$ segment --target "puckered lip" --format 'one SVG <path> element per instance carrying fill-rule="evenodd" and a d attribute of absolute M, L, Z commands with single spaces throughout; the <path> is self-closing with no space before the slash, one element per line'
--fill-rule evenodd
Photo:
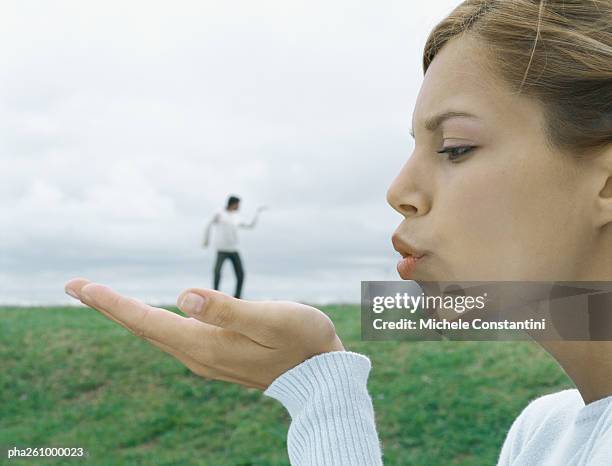
<path fill-rule="evenodd" d="M 414 246 L 401 237 L 398 233 L 394 233 L 392 237 L 392 243 L 395 250 L 404 258 L 411 256 L 417 259 L 419 259 L 427 254 L 427 252 L 419 249 Z"/>

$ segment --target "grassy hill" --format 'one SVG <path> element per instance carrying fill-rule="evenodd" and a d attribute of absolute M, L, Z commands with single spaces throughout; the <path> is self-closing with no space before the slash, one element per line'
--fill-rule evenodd
<path fill-rule="evenodd" d="M 58 446 L 84 447 L 90 455 L 85 459 L 21 459 L 13 463 L 23 465 L 243 465 L 288 465 L 285 442 L 289 418 L 281 404 L 261 395 L 259 391 L 196 377 L 178 362 L 88 308 L 0 308 L 0 446 Z M 507 428 L 531 398 L 572 386 L 553 359 L 531 342 L 360 342 L 360 318 L 358 306 L 328 306 L 323 308 L 332 318 L 347 349 L 369 355 L 374 365 L 369 384 L 376 412 L 379 433 L 384 447 L 386 465 L 494 465 Z"/>

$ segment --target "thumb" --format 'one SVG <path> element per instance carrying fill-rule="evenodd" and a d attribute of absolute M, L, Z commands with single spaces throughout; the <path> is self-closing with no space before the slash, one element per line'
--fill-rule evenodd
<path fill-rule="evenodd" d="M 274 328 L 279 324 L 277 320 L 280 316 L 277 303 L 249 301 L 235 298 L 226 294 L 212 290 L 192 288 L 186 290 L 180 294 L 177 300 L 177 305 L 181 311 L 193 318 L 203 322 L 243 334 L 256 341 L 264 340 L 271 335 L 270 329 Z"/>

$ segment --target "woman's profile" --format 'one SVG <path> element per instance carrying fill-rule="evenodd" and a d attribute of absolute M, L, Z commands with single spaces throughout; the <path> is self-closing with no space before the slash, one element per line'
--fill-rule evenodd
<path fill-rule="evenodd" d="M 409 280 L 612 281 L 612 0 L 466 0 L 437 25 L 428 37 L 423 56 L 424 80 L 414 107 L 412 130 L 415 148 L 388 191 L 387 201 L 403 218 L 392 239 L 402 258 L 397 268 L 401 278 Z M 287 442 L 292 465 L 375 465 L 384 463 L 366 380 L 371 367 L 368 357 L 345 350 L 329 318 L 317 309 L 297 303 L 243 301 L 209 289 L 187 289 L 176 301 L 188 318 L 121 296 L 103 285 L 76 278 L 65 285 L 68 293 L 180 360 L 198 375 L 261 389 L 287 407 L 292 419 Z M 612 341 L 549 341 L 540 343 L 567 373 L 577 388 L 538 398 L 527 406 L 509 428 L 498 459 L 498 465 L 612 465 Z"/>

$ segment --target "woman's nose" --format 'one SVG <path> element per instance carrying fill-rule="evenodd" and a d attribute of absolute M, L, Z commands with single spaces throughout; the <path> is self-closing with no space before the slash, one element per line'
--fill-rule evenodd
<path fill-rule="evenodd" d="M 417 182 L 417 173 L 415 168 L 410 166 L 410 159 L 404 166 L 392 183 L 387 192 L 387 201 L 391 207 L 406 218 L 425 215 L 430 209 L 430 202 L 422 187 L 423 178 L 421 178 L 421 184 Z"/>

